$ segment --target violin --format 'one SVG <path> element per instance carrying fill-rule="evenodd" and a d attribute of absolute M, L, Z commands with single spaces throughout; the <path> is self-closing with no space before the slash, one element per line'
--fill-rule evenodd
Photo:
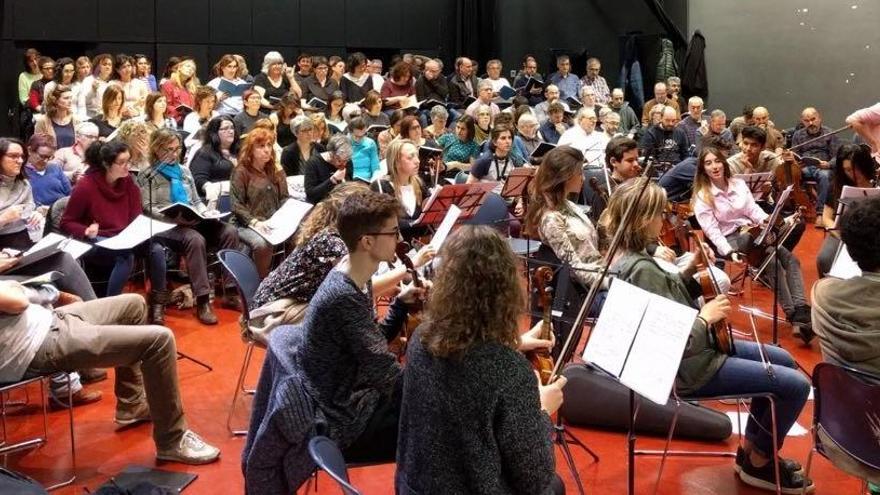
<path fill-rule="evenodd" d="M 778 237 L 778 244 L 782 244 L 793 231 L 798 224 L 803 222 L 807 212 L 816 210 L 800 206 L 792 216 L 793 221 L 789 224 L 785 225 L 784 220 L 781 216 L 777 218 L 777 223 L 772 227 L 768 235 L 759 244 L 758 239 L 763 228 L 760 226 L 750 226 L 745 229 L 751 237 L 753 242 L 749 249 L 745 252 L 748 265 L 758 268 L 763 264 L 767 257 L 767 248 L 772 247 Z"/>
<path fill-rule="evenodd" d="M 658 241 L 663 245 L 671 249 L 676 249 L 682 252 L 687 250 L 689 244 L 688 231 L 690 230 L 688 226 L 688 219 L 693 213 L 690 203 L 682 203 L 668 202 L 664 212 L 661 232 Z M 677 219 L 673 224 L 672 218 Z"/>
<path fill-rule="evenodd" d="M 711 264 L 710 259 L 701 240 L 694 231 L 688 227 L 684 227 L 688 229 L 688 234 L 697 245 L 697 276 L 701 287 L 704 300 L 707 303 L 721 295 L 721 290 L 710 268 Z M 709 331 L 713 338 L 715 347 L 719 351 L 728 355 L 735 355 L 735 347 L 732 326 L 724 319 L 709 326 Z"/>
<path fill-rule="evenodd" d="M 551 334 L 552 330 L 551 323 L 551 316 L 553 296 L 551 284 L 553 277 L 553 269 L 547 266 L 541 266 L 534 271 L 533 278 L 533 284 L 536 288 L 538 295 L 538 305 L 542 312 L 542 323 L 539 338 L 545 340 L 552 340 Z M 537 349 L 529 352 L 527 356 L 540 377 L 541 385 L 548 385 L 554 368 L 554 362 L 549 350 L 545 349 Z"/>
<path fill-rule="evenodd" d="M 403 333 L 398 339 L 397 343 L 400 350 L 400 355 L 405 354 L 406 349 L 406 345 L 415 330 L 421 323 L 421 314 L 424 308 L 424 297 L 409 304 L 409 314 L 405 323 Z M 408 254 L 411 248 L 409 243 L 404 241 L 397 244 L 396 249 L 396 253 L 397 257 L 406 268 L 407 273 L 412 277 L 413 284 L 418 288 L 424 288 L 424 284 Z"/>
<path fill-rule="evenodd" d="M 782 191 L 789 186 L 793 186 L 790 196 L 791 201 L 799 208 L 805 208 L 804 214 L 807 221 L 812 222 L 816 221 L 816 213 L 815 204 L 808 194 L 801 188 L 802 173 L 800 164 L 789 162 L 784 162 L 774 170 L 774 184 L 778 191 Z"/>

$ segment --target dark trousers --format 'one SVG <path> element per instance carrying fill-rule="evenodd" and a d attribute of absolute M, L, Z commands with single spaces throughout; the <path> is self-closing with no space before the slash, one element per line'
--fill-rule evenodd
<path fill-rule="evenodd" d="M 350 446 L 343 450 L 343 454 L 347 463 L 363 463 L 394 462 L 396 458 L 399 419 L 402 394 L 402 380 L 399 380 L 391 396 L 378 404 L 364 430 L 361 434 Z"/>
<path fill-rule="evenodd" d="M 240 250 L 239 238 L 235 227 L 219 221 L 207 220 L 190 227 L 179 226 L 155 236 L 157 242 L 184 256 L 194 297 L 205 296 L 211 292 L 207 269 L 207 248 L 228 249 Z M 163 280 L 153 280 L 157 290 L 164 290 L 167 286 L 167 282 Z M 155 245 L 151 255 L 158 256 Z"/>

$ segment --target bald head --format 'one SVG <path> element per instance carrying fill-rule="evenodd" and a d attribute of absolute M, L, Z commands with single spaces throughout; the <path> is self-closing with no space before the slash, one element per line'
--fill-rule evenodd
<path fill-rule="evenodd" d="M 820 131 L 822 122 L 820 113 L 814 107 L 807 107 L 802 112 L 801 117 L 801 121 L 807 130 L 808 133 L 815 134 Z"/>
<path fill-rule="evenodd" d="M 764 107 L 759 106 L 754 109 L 752 113 L 753 120 L 753 124 L 760 127 L 766 129 L 769 123 L 770 115 L 769 111 Z"/>
<path fill-rule="evenodd" d="M 663 103 L 665 104 L 667 96 L 667 85 L 663 82 L 657 82 L 654 87 L 654 96 L 655 100 L 659 103 Z"/>
<path fill-rule="evenodd" d="M 661 124 L 664 130 L 673 130 L 675 126 L 679 120 L 678 112 L 674 107 L 670 106 L 666 106 L 663 110 L 661 118 Z"/>

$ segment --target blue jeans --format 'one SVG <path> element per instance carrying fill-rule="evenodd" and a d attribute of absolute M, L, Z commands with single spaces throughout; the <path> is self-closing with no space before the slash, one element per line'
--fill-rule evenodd
<path fill-rule="evenodd" d="M 130 250 L 110 250 L 95 246 L 88 254 L 89 261 L 99 264 L 108 265 L 112 259 L 113 267 L 107 283 L 106 296 L 113 296 L 121 294 L 126 284 L 132 273 L 134 261 L 134 253 Z M 96 243 L 109 238 L 104 236 L 96 236 L 92 243 Z"/>
<path fill-rule="evenodd" d="M 798 417 L 808 397 L 811 386 L 809 380 L 797 370 L 795 362 L 789 353 L 781 348 L 765 344 L 764 349 L 773 371 L 773 377 L 768 376 L 760 357 L 758 345 L 753 342 L 736 340 L 736 354 L 729 357 L 711 380 L 694 393 L 693 397 L 707 397 L 729 395 L 747 395 L 753 393 L 772 393 L 775 397 L 778 448 L 781 448 L 787 433 Z M 771 411 L 769 401 L 763 398 L 753 398 L 750 409 L 751 415 L 746 426 L 745 437 L 763 454 L 769 456 L 773 454 Z"/>
<path fill-rule="evenodd" d="M 817 213 L 821 215 L 830 187 L 831 179 L 833 171 L 830 169 L 824 169 L 814 166 L 807 166 L 802 168 L 802 177 L 806 180 L 815 180 L 817 183 L 817 199 L 816 203 Z"/>

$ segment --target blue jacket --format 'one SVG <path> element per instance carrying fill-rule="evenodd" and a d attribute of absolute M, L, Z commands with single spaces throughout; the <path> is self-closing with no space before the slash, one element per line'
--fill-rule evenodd
<path fill-rule="evenodd" d="M 32 188 L 34 200 L 37 206 L 49 206 L 62 197 L 69 196 L 71 192 L 71 185 L 69 180 L 64 174 L 61 168 L 56 164 L 49 164 L 42 174 L 37 172 L 29 163 L 25 168 L 27 176 Z"/>
<path fill-rule="evenodd" d="M 376 143 L 370 138 L 365 136 L 358 142 L 353 139 L 351 140 L 353 153 L 351 159 L 353 166 L 353 176 L 361 178 L 369 182 L 372 179 L 373 173 L 380 169 L 379 164 L 378 149 Z"/>

